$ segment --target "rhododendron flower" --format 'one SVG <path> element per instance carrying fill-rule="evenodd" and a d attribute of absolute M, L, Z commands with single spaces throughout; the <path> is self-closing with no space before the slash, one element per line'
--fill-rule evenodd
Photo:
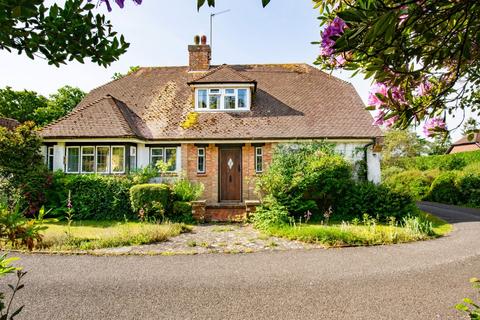
<path fill-rule="evenodd" d="M 380 126 L 384 124 L 384 118 L 386 114 L 384 110 L 380 109 L 377 109 L 374 114 L 374 123 L 373 121 L 372 125 Z"/>
<path fill-rule="evenodd" d="M 369 94 L 368 100 L 368 104 L 371 106 L 381 107 L 385 103 L 376 95 L 379 94 L 383 96 L 387 96 L 388 94 L 388 88 L 384 83 L 380 82 L 379 83 L 375 83 L 372 87 Z"/>
<path fill-rule="evenodd" d="M 394 116 L 384 121 L 384 124 L 387 129 L 392 127 L 399 118 L 398 116 Z"/>
<path fill-rule="evenodd" d="M 435 117 L 430 119 L 426 121 L 423 127 L 423 132 L 425 136 L 430 137 L 435 135 L 435 130 L 446 130 L 447 128 L 445 121 L 439 117 Z"/>
<path fill-rule="evenodd" d="M 98 0 L 98 4 L 105 3 L 109 12 L 113 10 L 112 9 L 110 2 L 112 0 Z M 115 1 L 120 8 L 124 8 L 124 4 L 125 0 L 115 0 Z M 142 0 L 131 0 L 134 2 L 139 5 L 142 3 Z M 93 0 L 88 0 L 88 2 L 91 2 Z"/>
<path fill-rule="evenodd" d="M 339 66 L 343 66 L 346 62 L 346 59 L 342 56 L 344 55 L 339 55 L 335 57 L 335 65 Z"/>
<path fill-rule="evenodd" d="M 344 29 L 348 27 L 342 18 L 336 17 L 330 23 L 323 31 L 321 34 L 322 39 L 321 44 L 321 50 L 320 54 L 323 56 L 331 56 L 334 52 L 333 46 L 335 45 L 335 40 L 332 39 L 332 37 L 338 37 L 342 35 L 344 31 Z"/>
<path fill-rule="evenodd" d="M 423 82 L 416 88 L 416 92 L 418 96 L 423 96 L 427 95 L 430 91 L 432 87 L 431 83 L 427 80 Z"/>

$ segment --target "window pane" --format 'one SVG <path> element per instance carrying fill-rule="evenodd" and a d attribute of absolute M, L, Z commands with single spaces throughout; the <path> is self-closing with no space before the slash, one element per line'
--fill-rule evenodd
<path fill-rule="evenodd" d="M 130 147 L 130 161 L 129 166 L 130 164 L 130 170 L 135 170 L 137 169 L 136 158 L 136 147 Z"/>
<path fill-rule="evenodd" d="M 52 147 L 48 147 L 47 158 L 47 164 L 48 170 L 53 171 L 54 152 L 54 148 Z"/>
<path fill-rule="evenodd" d="M 95 161 L 95 157 L 94 153 L 95 147 L 82 147 L 82 172 L 89 173 L 95 172 L 94 171 Z"/>
<path fill-rule="evenodd" d="M 209 108 L 212 109 L 219 109 L 220 107 L 220 95 L 210 95 L 209 98 Z"/>
<path fill-rule="evenodd" d="M 125 156 L 124 151 L 124 147 L 112 147 L 112 158 L 111 160 L 112 172 L 117 173 L 122 173 L 126 170 L 124 170 Z"/>
<path fill-rule="evenodd" d="M 151 166 L 156 166 L 156 165 L 158 161 L 162 161 L 163 163 L 163 148 L 152 148 L 151 151 L 151 158 L 150 162 Z"/>
<path fill-rule="evenodd" d="M 247 103 L 247 90 L 245 89 L 238 89 L 238 108 L 243 109 L 244 109 L 248 108 Z"/>
<path fill-rule="evenodd" d="M 198 160 L 197 167 L 197 172 L 202 173 L 206 172 L 205 171 L 205 149 L 203 148 L 199 148 L 198 151 L 197 162 Z"/>
<path fill-rule="evenodd" d="M 263 150 L 261 147 L 257 147 L 255 150 L 255 168 L 256 172 L 262 172 L 263 170 Z"/>
<path fill-rule="evenodd" d="M 76 147 L 74 148 L 67 148 L 67 172 L 71 172 L 75 173 L 79 171 L 79 158 L 80 148 Z"/>
<path fill-rule="evenodd" d="M 227 109 L 235 109 L 235 96 L 225 96 L 224 99 L 224 108 Z"/>
<path fill-rule="evenodd" d="M 110 148 L 108 147 L 97 147 L 97 172 L 100 173 L 107 173 L 109 172 Z"/>
<path fill-rule="evenodd" d="M 232 95 L 236 94 L 235 93 L 235 90 L 233 89 L 225 89 L 225 94 Z"/>
<path fill-rule="evenodd" d="M 165 159 L 167 164 L 169 165 L 167 170 L 170 171 L 175 171 L 176 169 L 176 148 L 166 148 L 165 151 Z"/>
<path fill-rule="evenodd" d="M 198 90 L 198 108 L 201 109 L 206 109 L 207 107 L 207 90 Z"/>

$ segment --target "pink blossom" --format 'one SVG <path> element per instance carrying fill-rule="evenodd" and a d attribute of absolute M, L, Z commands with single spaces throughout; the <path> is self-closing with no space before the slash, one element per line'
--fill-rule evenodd
<path fill-rule="evenodd" d="M 388 119 L 384 121 L 384 124 L 387 129 L 392 127 L 399 118 L 400 117 L 396 115 L 396 116 L 391 117 Z"/>
<path fill-rule="evenodd" d="M 427 80 L 420 83 L 420 85 L 416 88 L 416 92 L 418 96 L 423 96 L 427 95 L 430 91 L 432 87 L 431 83 Z"/>
<path fill-rule="evenodd" d="M 409 17 L 408 13 L 406 13 L 408 9 L 408 7 L 407 6 L 403 6 L 400 8 L 403 12 L 404 11 L 406 12 L 400 15 L 399 16 L 399 25 L 403 24 L 408 18 Z"/>
<path fill-rule="evenodd" d="M 338 66 L 342 66 L 346 63 L 346 59 L 342 56 L 344 55 L 339 55 L 335 57 L 335 64 Z"/>
<path fill-rule="evenodd" d="M 439 117 L 434 117 L 436 118 L 431 118 L 426 121 L 423 127 L 423 132 L 425 136 L 430 137 L 434 136 L 435 135 L 435 131 L 440 130 L 446 130 L 447 128 L 445 121 Z"/>
<path fill-rule="evenodd" d="M 335 40 L 331 38 L 342 36 L 344 29 L 347 28 L 345 21 L 338 17 L 335 17 L 330 23 L 323 31 L 321 34 L 322 39 L 321 44 L 321 56 L 331 56 L 334 52 L 333 46 L 335 45 Z"/>
<path fill-rule="evenodd" d="M 384 118 L 386 114 L 384 110 L 380 109 L 377 109 L 374 114 L 374 121 L 371 125 L 380 126 L 384 124 Z"/>
<path fill-rule="evenodd" d="M 385 83 L 380 82 L 379 83 L 375 83 L 370 90 L 368 101 L 369 106 L 374 106 L 378 108 L 384 105 L 384 102 L 376 95 L 379 94 L 385 97 L 388 95 L 388 88 Z"/>

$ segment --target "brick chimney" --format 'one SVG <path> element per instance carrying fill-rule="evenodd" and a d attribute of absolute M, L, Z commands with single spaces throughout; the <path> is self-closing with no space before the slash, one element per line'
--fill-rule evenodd
<path fill-rule="evenodd" d="M 207 45 L 207 40 L 206 36 L 198 37 L 200 36 L 195 36 L 194 40 L 195 44 L 188 46 L 189 56 L 189 71 L 193 72 L 198 71 L 205 71 L 209 70 L 211 57 L 211 49 L 210 45 Z"/>

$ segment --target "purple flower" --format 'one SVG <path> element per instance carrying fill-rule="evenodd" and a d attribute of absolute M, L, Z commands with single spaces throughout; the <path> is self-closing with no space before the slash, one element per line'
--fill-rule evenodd
<path fill-rule="evenodd" d="M 384 110 L 380 109 L 377 109 L 375 112 L 374 117 L 374 121 L 372 125 L 379 126 L 383 125 L 384 123 L 384 118 L 386 114 Z"/>
<path fill-rule="evenodd" d="M 392 127 L 399 118 L 399 116 L 395 115 L 397 116 L 393 116 L 388 119 L 384 121 L 384 127 L 388 129 Z"/>
<path fill-rule="evenodd" d="M 112 11 L 112 6 L 111 8 L 110 0 L 98 0 L 98 4 L 105 3 L 109 12 Z M 119 7 L 123 9 L 124 8 L 124 4 L 125 0 L 115 0 L 115 2 Z M 139 5 L 142 3 L 142 0 L 131 0 L 134 2 Z M 88 0 L 86 1 L 90 2 L 93 0 Z"/>
<path fill-rule="evenodd" d="M 347 26 L 345 22 L 340 17 L 335 17 L 330 23 L 323 31 L 321 34 L 322 39 L 321 44 L 321 56 L 331 56 L 334 52 L 333 46 L 335 45 L 335 40 L 331 38 L 333 38 L 341 36 Z"/>
<path fill-rule="evenodd" d="M 430 137 L 434 136 L 435 135 L 435 131 L 443 130 L 447 130 L 447 127 L 445 121 L 439 117 L 434 117 L 436 118 L 431 118 L 426 121 L 423 127 L 423 132 L 425 136 Z"/>
<path fill-rule="evenodd" d="M 388 88 L 384 83 L 380 82 L 379 83 L 375 83 L 370 90 L 369 96 L 368 99 L 368 103 L 370 106 L 374 106 L 378 108 L 384 105 L 384 102 L 376 95 L 379 94 L 385 97 L 388 95 Z"/>
<path fill-rule="evenodd" d="M 416 88 L 416 92 L 418 96 L 424 96 L 428 94 L 432 88 L 432 84 L 427 80 L 420 83 L 420 85 Z"/>

